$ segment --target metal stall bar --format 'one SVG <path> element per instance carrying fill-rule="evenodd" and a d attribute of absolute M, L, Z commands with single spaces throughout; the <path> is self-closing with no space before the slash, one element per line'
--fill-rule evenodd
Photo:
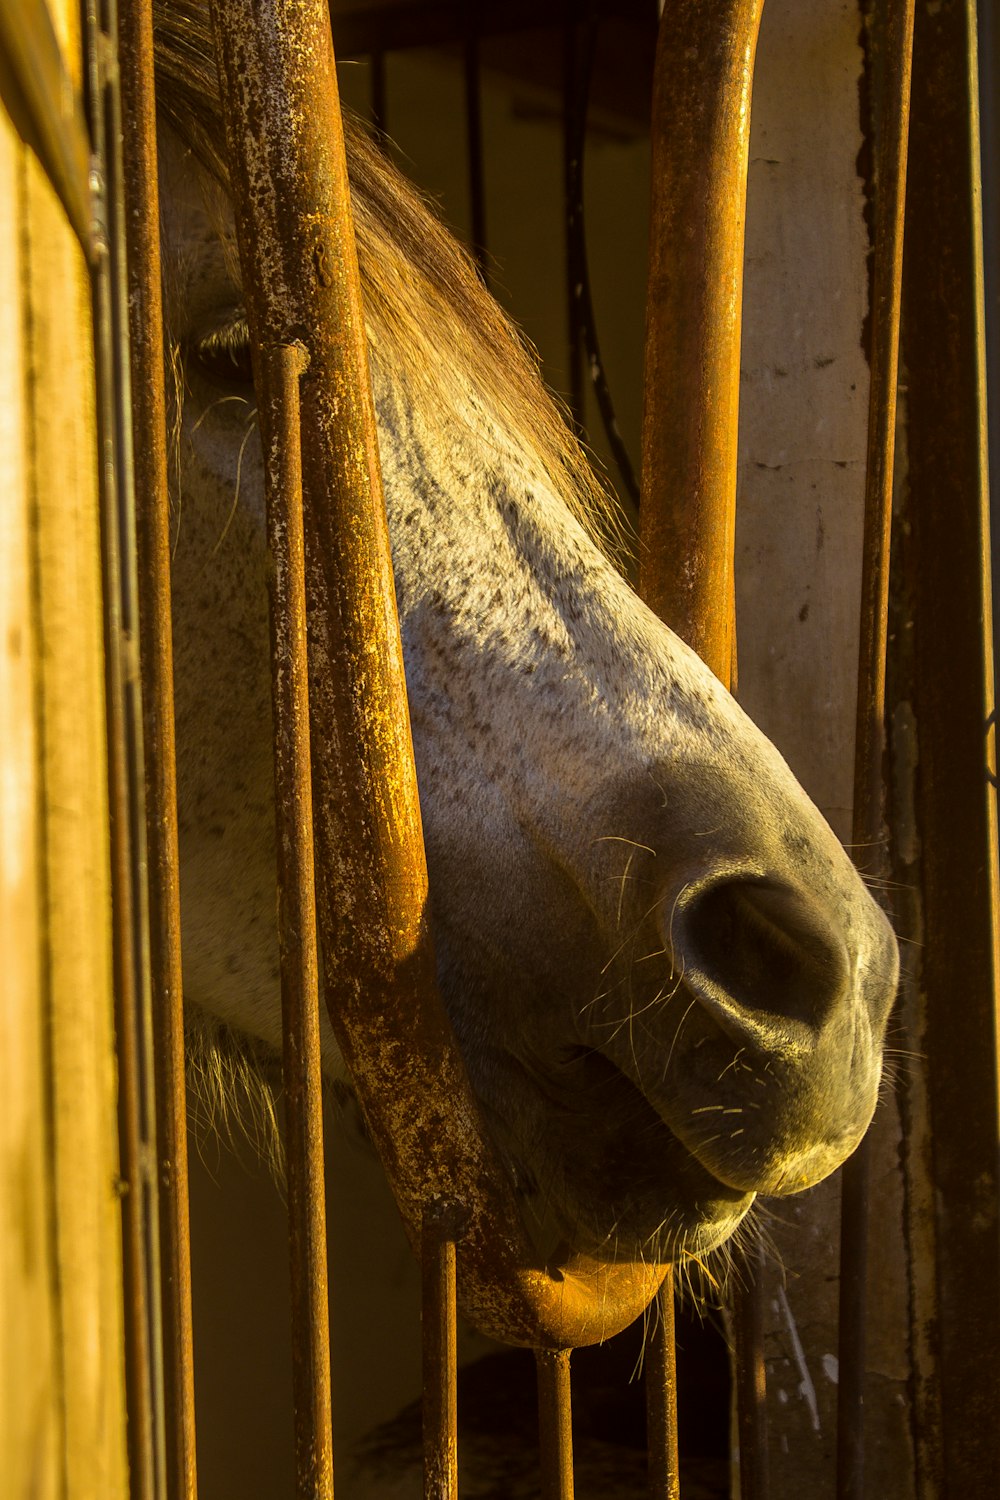
<path fill-rule="evenodd" d="M 675 0 L 663 8 L 657 42 L 652 119 L 652 207 L 645 358 L 640 517 L 639 590 L 645 601 L 695 649 L 727 687 L 736 685 L 734 557 L 743 251 L 753 65 L 763 0 L 722 0 L 711 6 L 696 0 Z M 741 1422 L 740 1476 L 744 1500 L 767 1494 L 767 1452 L 759 1348 L 747 1343 L 746 1332 L 760 1324 L 745 1307 L 737 1340 L 737 1385 Z M 660 1472 L 658 1459 L 651 1472 L 651 1495 L 675 1495 L 678 1476 Z M 740 1300 L 754 1297 L 752 1281 Z"/>
<path fill-rule="evenodd" d="M 158 1175 L 156 1150 L 153 1023 L 150 962 L 141 681 L 136 656 L 140 628 L 136 564 L 134 475 L 122 180 L 120 82 L 117 61 L 118 10 L 114 0 L 86 0 L 88 110 L 94 151 L 92 172 L 98 227 L 93 286 L 103 539 L 110 832 L 112 874 L 124 1290 L 124 1313 L 129 1465 L 132 1500 L 164 1500 L 166 1489 Z"/>
<path fill-rule="evenodd" d="M 306 632 L 306 603 L 300 417 L 300 379 L 308 359 L 301 344 L 271 344 L 260 352 L 260 418 L 264 444 L 269 574 L 273 720 L 278 866 L 278 922 L 283 1022 L 283 1076 L 286 1126 L 293 1348 L 293 1388 L 297 1490 L 300 1500 L 333 1500 L 333 1459 L 322 1100 Z"/>
<path fill-rule="evenodd" d="M 147 796 L 150 940 L 155 1028 L 155 1050 L 168 1484 L 170 1496 L 196 1500 L 196 1466 L 185 1087 L 170 592 L 170 566 L 163 344 L 151 0 L 129 0 L 119 18 L 119 56 L 123 115 L 130 124 L 123 137 L 135 468 L 138 513 L 137 540 L 141 600 L 140 627 Z"/>
<path fill-rule="evenodd" d="M 763 1247 L 759 1240 L 748 1251 L 744 1284 L 735 1290 L 733 1311 L 736 1378 L 736 1412 L 739 1453 L 740 1490 L 743 1496 L 767 1496 L 769 1481 L 769 1438 L 767 1422 L 767 1379 L 764 1355 L 764 1313 L 762 1289 L 765 1258 Z"/>
<path fill-rule="evenodd" d="M 878 139 L 875 191 L 875 238 L 871 321 L 872 325 L 852 829 L 855 860 L 865 874 L 885 874 L 885 817 L 883 763 L 885 743 L 886 657 L 896 400 L 914 0 L 886 0 L 879 20 L 884 50 L 877 125 Z M 870 1139 L 866 1138 L 842 1171 L 838 1371 L 837 1494 L 840 1500 L 860 1500 L 864 1492 L 864 1399 L 867 1305 L 867 1248 Z"/>
<path fill-rule="evenodd" d="M 309 355 L 301 386 L 303 476 L 310 619 L 310 704 L 313 741 L 325 747 L 312 766 L 320 867 L 320 920 L 332 1022 L 412 1239 L 418 1246 L 425 1210 L 456 1212 L 461 1300 L 480 1326 L 512 1341 L 561 1348 L 608 1337 L 640 1314 L 662 1279 L 662 1267 L 602 1264 L 580 1256 L 553 1273 L 537 1265 L 520 1224 L 510 1184 L 496 1162 L 436 987 L 426 908 L 427 886 L 371 396 L 328 15 L 322 0 L 277 0 L 270 5 L 221 0 L 213 6 L 230 143 L 232 179 L 250 325 L 256 352 L 299 339 Z"/>
<path fill-rule="evenodd" d="M 585 432 L 584 368 L 588 373 L 608 445 L 620 477 L 623 499 L 638 506 L 639 487 L 627 449 L 619 429 L 598 337 L 587 252 L 584 192 L 584 164 L 591 80 L 597 48 L 600 16 L 597 0 L 579 5 L 580 17 L 568 14 L 563 26 L 563 186 L 564 190 L 568 352 L 567 380 L 571 413 L 578 436 Z"/>
<path fill-rule="evenodd" d="M 424 1216 L 421 1252 L 422 1272 L 422 1355 L 424 1496 L 442 1500 L 458 1500 L 457 1401 L 457 1331 L 455 1226 L 445 1217 L 429 1213 Z"/>
<path fill-rule="evenodd" d="M 911 688 L 919 756 L 915 795 L 920 834 L 920 998 L 930 1111 L 934 1228 L 934 1312 L 928 1330 L 935 1391 L 919 1381 L 917 1395 L 931 1489 L 954 1496 L 981 1494 L 1000 1471 L 1000 1278 L 997 1144 L 1000 1128 L 997 1027 L 1000 974 L 995 718 L 983 308 L 983 266 L 978 127 L 976 6 L 973 0 L 943 6 L 920 0 L 915 18 L 910 166 L 907 190 L 907 234 L 921 252 L 906 259 L 903 293 L 903 348 L 908 390 L 908 517 L 912 525 L 914 674 Z"/>
<path fill-rule="evenodd" d="M 645 353 L 639 587 L 642 597 L 729 686 L 735 659 L 734 549 L 743 247 L 753 65 L 763 0 L 674 0 L 664 7 L 658 36 L 652 119 L 652 216 Z"/>
<path fill-rule="evenodd" d="M 541 1456 L 541 1500 L 574 1500 L 574 1488 L 570 1389 L 570 1349 L 552 1350 L 539 1348 L 535 1350 L 538 1385 L 539 1429 Z"/>
<path fill-rule="evenodd" d="M 674 1289 L 672 1274 L 664 1280 L 657 1297 L 655 1326 L 647 1338 L 645 1383 L 649 1488 L 650 1500 L 679 1500 L 680 1492 L 677 1420 L 677 1380 L 675 1350 Z"/>

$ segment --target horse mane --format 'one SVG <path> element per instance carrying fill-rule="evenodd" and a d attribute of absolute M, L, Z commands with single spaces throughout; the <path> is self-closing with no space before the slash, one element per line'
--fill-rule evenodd
<path fill-rule="evenodd" d="M 556 493 L 602 546 L 616 553 L 622 543 L 623 521 L 615 500 L 595 472 L 539 374 L 536 356 L 485 288 L 468 254 L 438 220 L 433 210 L 376 145 L 363 123 L 344 109 L 345 143 L 370 351 L 383 369 L 405 383 L 413 398 L 440 424 L 467 429 L 473 412 L 481 413 L 477 431 L 517 461 L 527 481 Z M 229 182 L 213 42 L 205 0 L 154 0 L 155 67 L 159 114 L 222 187 Z"/>

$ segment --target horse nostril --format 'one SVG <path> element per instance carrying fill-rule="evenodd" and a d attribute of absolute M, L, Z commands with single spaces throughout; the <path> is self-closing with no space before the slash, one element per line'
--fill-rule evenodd
<path fill-rule="evenodd" d="M 749 1039 L 770 1047 L 779 1035 L 786 1045 L 802 1026 L 814 1035 L 844 992 L 849 978 L 849 957 L 845 943 L 807 897 L 792 888 L 760 879 L 739 878 L 720 882 L 697 895 L 682 915 L 678 959 L 683 959 L 685 984 L 707 1005 L 723 1028 L 744 1043 Z"/>

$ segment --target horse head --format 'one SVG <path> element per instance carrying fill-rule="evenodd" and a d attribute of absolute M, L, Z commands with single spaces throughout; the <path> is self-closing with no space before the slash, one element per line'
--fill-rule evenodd
<path fill-rule="evenodd" d="M 876 1104 L 883 1032 L 897 982 L 897 954 L 890 928 L 831 831 L 777 753 L 700 660 L 638 601 L 594 532 L 595 484 L 520 345 L 456 248 L 357 128 L 348 135 L 382 459 L 431 888 L 432 918 L 442 991 L 473 1082 L 520 1193 L 574 1247 L 636 1258 L 701 1254 L 730 1234 L 758 1193 L 792 1193 L 830 1173 L 860 1141 Z M 196 0 L 175 1 L 159 18 L 164 117 L 165 306 L 179 380 L 175 436 L 175 642 L 186 995 L 232 1027 L 279 1044 L 262 475 L 232 222 L 225 200 L 210 41 Z M 331 1031 L 324 1029 L 325 1068 L 340 1067 Z"/>

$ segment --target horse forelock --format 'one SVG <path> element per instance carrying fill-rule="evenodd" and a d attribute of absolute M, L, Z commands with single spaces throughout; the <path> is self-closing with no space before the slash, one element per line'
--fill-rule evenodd
<path fill-rule="evenodd" d="M 604 548 L 619 556 L 626 546 L 627 525 L 610 490 L 598 477 L 538 372 L 535 354 L 484 287 L 469 256 L 373 140 L 364 124 L 344 109 L 345 140 L 370 352 L 388 380 L 407 389 L 416 407 L 446 435 L 474 427 L 478 449 L 492 445 L 505 457 L 518 455 L 518 467 L 535 469 L 524 477 L 557 495 Z M 228 184 L 228 171 L 211 30 L 205 0 L 153 0 L 158 114 L 223 188 Z"/>

